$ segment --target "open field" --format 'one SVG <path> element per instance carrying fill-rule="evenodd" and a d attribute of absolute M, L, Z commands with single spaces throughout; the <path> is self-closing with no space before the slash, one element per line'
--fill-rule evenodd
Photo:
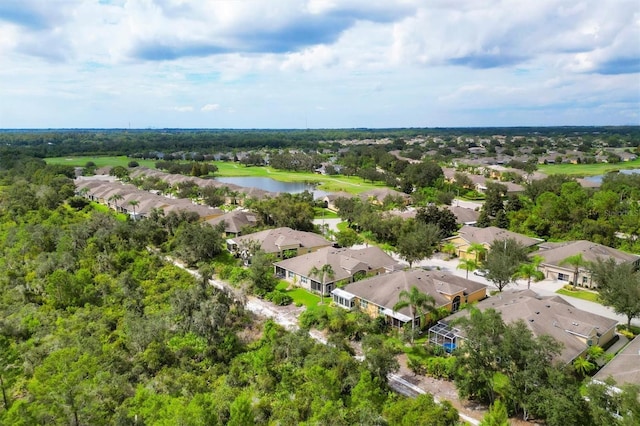
<path fill-rule="evenodd" d="M 306 172 L 294 172 L 278 170 L 268 167 L 246 167 L 240 164 L 228 162 L 213 162 L 218 168 L 217 176 L 231 177 L 242 176 L 271 178 L 283 182 L 301 182 L 318 184 L 317 189 L 329 192 L 335 192 L 342 191 L 352 193 L 360 193 L 371 189 L 385 187 L 380 183 L 374 184 L 364 181 L 362 178 L 350 176 L 329 176 Z"/>
<path fill-rule="evenodd" d="M 95 163 L 97 167 L 112 166 L 121 166 L 126 167 L 130 161 L 137 161 L 140 165 L 140 166 L 153 168 L 155 164 L 155 160 L 148 160 L 134 159 L 124 156 L 108 156 L 102 157 L 98 156 L 94 157 L 90 156 L 80 156 L 78 157 L 59 157 L 45 158 L 45 161 L 49 164 L 54 164 L 69 165 L 79 167 L 84 167 L 87 162 L 91 161 Z"/>
<path fill-rule="evenodd" d="M 539 165 L 537 169 L 546 174 L 563 174 L 581 176 L 589 176 L 605 174 L 608 172 L 626 169 L 640 168 L 640 159 L 614 164 L 605 163 L 589 164 L 555 164 Z"/>
<path fill-rule="evenodd" d="M 248 167 L 232 162 L 212 162 L 219 168 L 215 175 L 222 177 L 263 177 L 285 182 L 301 182 L 318 184 L 317 189 L 328 192 L 346 192 L 356 194 L 372 189 L 384 187 L 383 183 L 375 183 L 365 182 L 361 177 L 345 176 L 329 176 L 306 172 L 293 172 L 278 170 L 268 167 Z M 97 167 L 110 166 L 127 166 L 128 162 L 134 160 L 125 156 L 83 157 L 64 157 L 46 158 L 45 161 L 50 164 L 62 164 L 76 166 L 83 166 L 89 161 L 93 161 Z M 155 167 L 155 160 L 136 160 L 142 166 L 151 168 Z"/>

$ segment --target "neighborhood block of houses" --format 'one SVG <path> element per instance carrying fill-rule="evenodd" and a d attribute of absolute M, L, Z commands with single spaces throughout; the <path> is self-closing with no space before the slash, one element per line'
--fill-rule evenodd
<path fill-rule="evenodd" d="M 534 238 L 513 232 L 500 228 L 492 226 L 484 228 L 479 228 L 467 225 L 465 225 L 458 231 L 458 235 L 453 236 L 445 239 L 444 242 L 452 243 L 455 247 L 455 252 L 457 256 L 463 259 L 474 259 L 476 254 L 469 251 L 470 247 L 474 244 L 482 244 L 488 252 L 494 242 L 509 239 L 514 239 L 519 243 L 526 247 L 532 247 L 542 242 L 542 239 Z"/>

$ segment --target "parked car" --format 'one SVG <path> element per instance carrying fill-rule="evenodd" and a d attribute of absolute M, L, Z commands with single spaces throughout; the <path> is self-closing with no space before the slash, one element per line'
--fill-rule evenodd
<path fill-rule="evenodd" d="M 473 273 L 474 275 L 483 277 L 486 276 L 487 272 L 486 270 L 475 270 Z"/>

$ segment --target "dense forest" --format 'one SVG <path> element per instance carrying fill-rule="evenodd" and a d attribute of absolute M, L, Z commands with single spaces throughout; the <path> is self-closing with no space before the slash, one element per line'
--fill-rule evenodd
<path fill-rule="evenodd" d="M 357 129 L 293 129 L 289 130 L 173 129 L 144 130 L 140 129 L 112 129 L 8 130 L 0 131 L 0 146 L 23 147 L 28 154 L 41 158 L 71 155 L 131 155 L 149 152 L 200 152 L 205 153 L 241 149 L 270 149 L 299 148 L 314 149 L 320 146 L 331 146 L 339 141 L 372 141 L 382 140 L 397 141 L 401 148 L 403 141 L 419 137 L 453 140 L 457 138 L 490 138 L 494 135 L 505 135 L 509 137 L 524 136 L 536 139 L 553 138 L 557 139 L 568 138 L 604 138 L 614 140 L 640 141 L 640 127 L 549 127 L 535 128 L 519 127 L 497 128 Z"/>

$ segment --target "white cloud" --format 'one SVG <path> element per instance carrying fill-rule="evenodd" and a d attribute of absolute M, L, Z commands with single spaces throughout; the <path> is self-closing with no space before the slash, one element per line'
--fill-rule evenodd
<path fill-rule="evenodd" d="M 464 111 L 485 108 L 482 119 L 494 114 L 506 123 L 521 124 L 516 108 L 568 108 L 570 124 L 628 123 L 631 105 L 640 103 L 637 87 L 640 59 L 640 14 L 635 0 L 586 0 L 569 4 L 562 0 L 517 1 L 435 0 L 306 0 L 243 1 L 121 0 L 106 4 L 76 0 L 49 2 L 29 1 L 0 3 L 0 92 L 11 109 L 3 109 L 1 127 L 79 126 L 72 121 L 81 117 L 88 126 L 123 122 L 123 116 L 138 116 L 142 126 L 151 125 L 245 127 L 300 127 L 306 113 L 318 112 L 310 121 L 326 127 L 453 125 L 468 125 Z M 232 110 L 238 114 L 174 114 L 198 110 L 204 112 Z"/>
<path fill-rule="evenodd" d="M 208 112 L 215 111 L 220 109 L 220 105 L 218 104 L 207 104 L 203 106 L 202 106 L 200 110 L 204 112 Z"/>

